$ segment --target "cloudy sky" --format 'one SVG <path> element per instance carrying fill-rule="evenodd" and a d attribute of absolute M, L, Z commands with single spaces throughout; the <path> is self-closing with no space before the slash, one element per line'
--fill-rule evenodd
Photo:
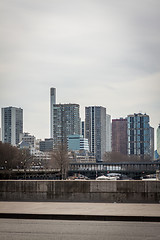
<path fill-rule="evenodd" d="M 24 108 L 24 131 L 27 131 L 39 138 L 49 137 L 49 88 L 54 86 L 57 90 L 57 103 L 76 103 L 80 104 L 82 120 L 84 118 L 84 106 L 99 105 L 106 107 L 108 113 L 114 118 L 125 117 L 129 114 L 140 112 L 149 114 L 151 125 L 156 129 L 160 121 L 160 0 L 63 0 L 0 0 L 0 7 L 0 107 L 13 106 Z"/>

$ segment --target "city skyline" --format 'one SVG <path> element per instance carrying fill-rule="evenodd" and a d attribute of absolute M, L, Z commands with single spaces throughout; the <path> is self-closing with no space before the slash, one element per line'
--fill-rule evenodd
<path fill-rule="evenodd" d="M 150 116 L 150 124 L 155 130 L 155 140 L 156 138 L 156 130 L 160 122 L 160 102 L 159 87 L 160 71 L 159 67 L 160 57 L 160 17 L 159 13 L 160 9 L 160 2 L 157 0 L 150 1 L 146 0 L 138 1 L 127 1 L 123 0 L 117 1 L 62 1 L 52 1 L 48 0 L 44 1 L 33 1 L 29 0 L 21 2 L 17 0 L 13 1 L 6 1 L 2 0 L 0 8 L 0 31 L 1 35 L 0 44 L 0 108 L 11 106 L 24 109 L 24 131 L 29 132 L 39 138 L 43 139 L 49 137 L 50 133 L 50 112 L 49 89 L 54 86 L 57 90 L 57 103 L 75 103 L 80 105 L 80 116 L 84 121 L 84 111 L 86 106 L 103 106 L 112 119 L 123 117 L 139 112 L 146 113 Z"/>

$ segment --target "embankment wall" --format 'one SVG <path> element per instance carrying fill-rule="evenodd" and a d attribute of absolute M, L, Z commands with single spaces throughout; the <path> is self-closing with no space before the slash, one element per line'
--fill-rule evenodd
<path fill-rule="evenodd" d="M 160 181 L 93 181 L 65 181 L 43 180 L 0 180 L 0 201 L 55 201 L 92 202 L 103 202 L 110 203 L 114 202 L 129 203 L 160 203 Z"/>

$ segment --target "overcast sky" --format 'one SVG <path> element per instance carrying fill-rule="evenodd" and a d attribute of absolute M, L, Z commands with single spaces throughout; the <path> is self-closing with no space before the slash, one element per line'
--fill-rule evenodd
<path fill-rule="evenodd" d="M 146 113 L 150 116 L 150 123 L 156 130 L 160 121 L 160 0 L 119 0 L 0 0 L 0 107 L 14 106 L 23 108 L 24 112 L 24 130 L 33 134 L 38 138 L 42 138 L 49 137 L 49 88 L 54 86 L 57 90 L 57 103 L 76 103 L 80 104 L 82 120 L 84 118 L 84 106 L 97 105 L 106 107 L 107 113 L 114 118 L 125 117 L 129 114 L 141 112 Z"/>

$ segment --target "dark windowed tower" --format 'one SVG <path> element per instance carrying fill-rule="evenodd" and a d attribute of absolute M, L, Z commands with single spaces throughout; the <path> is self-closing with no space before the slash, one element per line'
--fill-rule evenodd
<path fill-rule="evenodd" d="M 137 113 L 139 114 L 129 115 L 127 116 L 128 130 L 128 154 L 131 155 L 135 155 L 139 156 L 143 158 L 146 156 L 150 156 L 150 133 L 149 116 L 145 114 Z"/>
<path fill-rule="evenodd" d="M 89 107 L 85 107 L 85 138 L 87 138 L 89 143 L 89 149 L 96 157 L 96 161 L 102 161 L 103 154 L 105 153 L 106 149 L 106 108 L 99 106 L 91 106 Z"/>
<path fill-rule="evenodd" d="M 127 119 L 119 118 L 121 119 L 113 119 L 112 122 L 112 152 L 118 152 L 124 155 L 127 155 L 127 145 L 128 141 L 127 132 Z"/>

